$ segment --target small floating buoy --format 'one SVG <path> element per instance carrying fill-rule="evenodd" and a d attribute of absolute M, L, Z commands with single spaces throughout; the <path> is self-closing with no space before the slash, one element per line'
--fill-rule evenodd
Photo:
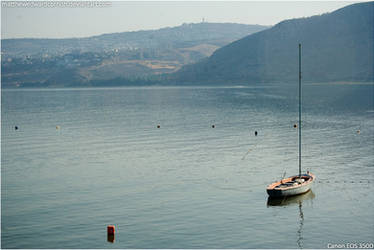
<path fill-rule="evenodd" d="M 113 243 L 115 238 L 115 226 L 113 225 L 108 225 L 107 228 L 107 241 Z"/>
<path fill-rule="evenodd" d="M 60 126 L 56 126 L 56 130 L 60 129 Z"/>
<path fill-rule="evenodd" d="M 115 226 L 113 225 L 108 225 L 107 228 L 107 234 L 110 235 L 114 235 L 115 233 Z"/>
<path fill-rule="evenodd" d="M 256 132 L 255 130 L 255 136 L 259 135 L 258 134 L 257 130 Z"/>
<path fill-rule="evenodd" d="M 14 129 L 17 130 L 18 130 L 18 126 L 15 126 Z"/>
<path fill-rule="evenodd" d="M 297 128 L 297 124 L 294 124 L 293 127 L 296 128 Z"/>
<path fill-rule="evenodd" d="M 215 125 L 213 123 L 212 128 L 215 128 Z"/>
<path fill-rule="evenodd" d="M 360 134 L 360 130 L 357 130 L 356 133 L 359 134 Z"/>
<path fill-rule="evenodd" d="M 157 125 L 157 128 L 160 128 L 160 125 Z"/>

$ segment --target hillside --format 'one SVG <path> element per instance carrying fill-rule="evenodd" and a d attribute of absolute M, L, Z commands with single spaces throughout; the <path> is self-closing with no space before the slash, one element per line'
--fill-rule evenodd
<path fill-rule="evenodd" d="M 225 83 L 230 84 L 242 84 L 266 82 L 284 82 L 297 80 L 298 74 L 298 43 L 302 43 L 303 73 L 304 81 L 311 82 L 352 81 L 373 81 L 373 52 L 374 44 L 373 40 L 374 28 L 373 22 L 374 2 L 368 2 L 348 6 L 328 14 L 304 18 L 283 21 L 269 29 L 253 34 L 232 43 L 217 50 L 209 57 L 195 64 L 185 66 L 178 72 L 170 76 L 170 80 L 178 83 L 209 84 Z"/>
<path fill-rule="evenodd" d="M 148 79 L 160 74 L 174 72 L 186 64 L 196 62 L 210 55 L 218 48 L 247 35 L 269 28 L 265 26 L 224 23 L 199 23 L 195 24 L 186 24 L 176 27 L 172 27 L 155 30 L 116 33 L 84 38 L 58 39 L 2 39 L 2 87 L 31 87 L 36 86 L 40 87 L 53 86 L 89 86 L 101 81 L 108 81 L 112 82 L 116 79 L 126 79 L 130 81 L 137 79 Z"/>

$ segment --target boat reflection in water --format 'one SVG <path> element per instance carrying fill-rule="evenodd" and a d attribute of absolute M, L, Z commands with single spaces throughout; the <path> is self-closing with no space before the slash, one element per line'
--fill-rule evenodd
<path fill-rule="evenodd" d="M 294 204 L 294 205 L 298 204 L 300 205 L 303 201 L 307 200 L 311 200 L 314 199 L 315 195 L 312 190 L 309 190 L 309 191 L 303 194 L 299 195 L 291 196 L 280 198 L 268 197 L 267 204 L 268 208 L 270 206 L 286 206 Z"/>
<path fill-rule="evenodd" d="M 107 241 L 111 243 L 114 243 L 115 239 L 115 238 L 114 234 L 108 234 L 107 237 Z"/>
<path fill-rule="evenodd" d="M 300 195 L 293 196 L 281 198 L 276 198 L 268 197 L 267 203 L 267 207 L 278 206 L 287 206 L 298 205 L 299 211 L 299 227 L 297 231 L 298 238 L 297 241 L 298 248 L 301 249 L 303 248 L 303 244 L 302 239 L 303 241 L 302 232 L 304 221 L 304 215 L 302 209 L 302 203 L 307 200 L 311 200 L 315 198 L 315 194 L 310 189 L 307 193 Z"/>

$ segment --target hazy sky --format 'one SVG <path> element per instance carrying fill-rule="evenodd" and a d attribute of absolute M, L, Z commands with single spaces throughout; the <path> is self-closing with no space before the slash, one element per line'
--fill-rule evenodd
<path fill-rule="evenodd" d="M 40 2 L 32 2 L 27 6 L 17 6 L 12 2 L 2 1 L 1 18 L 1 32 L 2 38 L 40 37 L 50 38 L 83 37 L 108 33 L 139 30 L 144 29 L 154 29 L 181 25 L 183 23 L 201 22 L 203 18 L 208 22 L 231 22 L 249 24 L 273 25 L 285 19 L 310 16 L 330 12 L 355 2 L 341 1 L 295 1 L 291 2 L 275 1 L 218 1 L 168 1 L 164 2 L 150 1 L 124 1 L 90 2 L 91 6 L 63 6 L 63 1 L 56 5 L 40 6 Z M 104 6 L 92 6 L 92 4 L 102 5 Z"/>

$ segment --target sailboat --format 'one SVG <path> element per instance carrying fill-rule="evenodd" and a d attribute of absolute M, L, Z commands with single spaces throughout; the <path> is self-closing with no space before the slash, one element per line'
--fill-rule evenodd
<path fill-rule="evenodd" d="M 301 44 L 299 44 L 299 122 L 298 126 L 299 130 L 299 171 L 298 175 L 290 176 L 292 177 L 283 178 L 279 181 L 273 183 L 267 186 L 267 192 L 270 197 L 284 197 L 297 195 L 305 193 L 310 190 L 311 186 L 315 179 L 315 175 L 314 175 L 308 171 L 302 175 L 301 168 Z"/>

